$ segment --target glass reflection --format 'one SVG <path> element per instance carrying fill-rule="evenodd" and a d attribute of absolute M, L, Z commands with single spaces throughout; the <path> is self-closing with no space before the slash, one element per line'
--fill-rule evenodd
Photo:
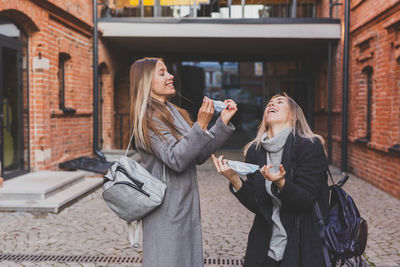
<path fill-rule="evenodd" d="M 20 169 L 20 150 L 21 144 L 19 136 L 19 123 L 20 119 L 19 114 L 19 103 L 18 76 L 17 51 L 9 48 L 3 48 L 2 55 L 3 53 L 3 60 L 1 63 L 3 67 L 3 104 L 2 102 L 4 118 L 3 125 L 4 151 L 4 168 L 5 172 Z"/>
<path fill-rule="evenodd" d="M 0 34 L 5 36 L 17 39 L 23 39 L 22 37 L 21 31 L 18 28 L 14 23 L 4 18 L 0 18 Z M 21 40 L 23 41 L 25 40 Z"/>
<path fill-rule="evenodd" d="M 294 1 L 290 0 L 110 0 L 103 6 L 103 10 L 108 12 L 102 12 L 104 17 L 110 16 L 119 17 L 165 17 L 182 18 L 205 17 L 217 19 L 236 18 L 250 18 L 254 19 L 265 18 L 309 17 L 315 17 L 317 0 L 298 0 Z M 296 3 L 296 7 L 292 6 Z"/>

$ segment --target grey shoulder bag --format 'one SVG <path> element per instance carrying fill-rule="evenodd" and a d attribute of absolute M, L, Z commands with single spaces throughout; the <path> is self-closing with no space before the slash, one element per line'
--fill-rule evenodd
<path fill-rule="evenodd" d="M 166 172 L 164 163 L 163 165 L 163 176 L 161 180 L 152 176 L 148 171 L 137 162 L 127 156 L 133 135 L 132 133 L 125 155 L 113 163 L 104 177 L 102 197 L 110 209 L 116 213 L 122 219 L 128 222 L 129 242 L 135 248 L 139 247 L 139 242 L 141 223 L 141 219 L 156 208 L 162 203 L 165 194 L 166 186 L 165 180 Z M 135 236 L 133 236 L 133 229 L 132 222 L 137 220 Z"/>

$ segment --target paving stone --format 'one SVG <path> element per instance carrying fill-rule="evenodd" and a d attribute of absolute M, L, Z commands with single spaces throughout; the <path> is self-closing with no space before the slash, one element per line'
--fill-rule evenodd
<path fill-rule="evenodd" d="M 102 256 L 127 257 L 141 257 L 142 252 L 131 248 L 128 241 L 126 223 L 116 217 L 101 199 L 101 190 L 97 190 L 56 214 L 17 212 L 0 212 L 0 253 L 21 254 Z M 243 207 L 229 191 L 227 180 L 216 172 L 210 160 L 198 168 L 199 187 L 201 202 L 204 256 L 208 259 L 243 259 L 247 243 L 247 237 L 254 218 L 253 214 Z M 369 234 L 365 257 L 377 267 L 391 267 L 400 266 L 400 201 L 360 179 L 351 175 L 344 188 L 354 199 L 363 217 L 368 220 Z M 50 262 L 6 262 L 2 261 L 0 266 L 141 266 L 129 264 Z M 236 160 L 243 160 L 241 153 L 233 151 L 216 152 L 216 155 L 224 154 L 226 158 Z M 340 171 L 336 168 L 331 168 L 336 181 L 341 177 Z"/>

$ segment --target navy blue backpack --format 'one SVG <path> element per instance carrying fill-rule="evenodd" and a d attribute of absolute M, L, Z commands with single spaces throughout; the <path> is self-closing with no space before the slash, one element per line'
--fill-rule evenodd
<path fill-rule="evenodd" d="M 324 259 L 327 267 L 336 266 L 337 263 L 341 263 L 341 267 L 347 259 L 356 257 L 356 261 L 361 265 L 361 256 L 364 252 L 366 247 L 368 231 L 367 222 L 360 215 L 356 205 L 350 195 L 349 195 L 343 190 L 343 186 L 349 178 L 348 174 L 345 176 L 337 183 L 334 182 L 329 169 L 328 172 L 333 183 L 329 188 L 330 193 L 329 210 L 328 217 L 323 219 L 317 202 L 315 203 L 314 208 L 320 232 L 320 237 L 323 244 Z"/>

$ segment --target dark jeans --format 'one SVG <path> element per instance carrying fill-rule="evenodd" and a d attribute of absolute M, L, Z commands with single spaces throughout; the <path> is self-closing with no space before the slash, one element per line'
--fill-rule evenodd
<path fill-rule="evenodd" d="M 280 267 L 281 263 L 281 261 L 278 262 L 271 258 L 267 256 L 262 266 L 265 267 Z"/>

